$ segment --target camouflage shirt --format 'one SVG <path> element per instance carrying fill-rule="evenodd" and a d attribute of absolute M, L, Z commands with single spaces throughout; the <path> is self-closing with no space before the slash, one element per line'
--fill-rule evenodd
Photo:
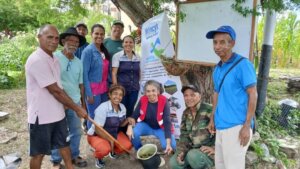
<path fill-rule="evenodd" d="M 209 132 L 206 128 L 209 122 L 211 113 L 212 111 L 212 106 L 208 104 L 204 103 L 198 103 L 196 107 L 197 111 L 194 119 L 192 113 L 188 107 L 183 113 L 182 118 L 180 129 L 181 134 L 180 137 L 179 141 L 177 145 L 177 150 L 178 154 L 182 152 L 183 152 L 185 156 L 188 151 L 189 150 L 193 148 L 199 148 L 203 145 L 207 146 L 211 146 L 214 145 L 215 138 Z"/>

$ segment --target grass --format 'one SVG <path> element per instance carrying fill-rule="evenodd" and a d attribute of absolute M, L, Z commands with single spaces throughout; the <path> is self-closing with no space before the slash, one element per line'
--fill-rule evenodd
<path fill-rule="evenodd" d="M 296 76 L 300 77 L 300 69 L 271 69 L 269 75 L 271 77 L 275 79 L 277 79 L 287 77 L 296 77 Z"/>
<path fill-rule="evenodd" d="M 291 93 L 287 92 L 287 82 L 288 82 L 287 78 L 294 77 L 300 77 L 300 69 L 271 69 L 270 71 L 270 75 L 267 92 L 268 99 L 275 101 L 278 101 L 287 98 L 292 99 L 300 103 L 300 92 Z"/>
<path fill-rule="evenodd" d="M 287 168 L 298 168 L 299 164 L 295 163 L 300 159 L 288 159 L 284 153 L 280 151 L 279 145 L 278 138 L 284 138 L 292 136 L 296 139 L 300 137 L 299 128 L 298 129 L 292 126 L 292 124 L 300 123 L 298 118 L 299 112 L 290 113 L 289 117 L 293 118 L 289 123 L 289 127 L 283 127 L 278 123 L 277 119 L 281 114 L 281 108 L 278 104 L 278 101 L 288 98 L 296 101 L 300 104 L 300 91 L 291 93 L 287 92 L 287 86 L 288 78 L 293 77 L 300 77 L 300 69 L 271 69 L 270 71 L 267 92 L 267 104 L 263 113 L 258 119 L 258 132 L 261 138 L 253 144 L 250 145 L 254 148 L 256 153 L 258 154 L 260 158 L 263 158 L 263 154 L 258 153 L 262 150 L 259 145 L 258 147 L 256 144 L 260 145 L 261 143 L 265 143 L 268 147 L 271 154 L 272 155 L 283 161 Z"/>

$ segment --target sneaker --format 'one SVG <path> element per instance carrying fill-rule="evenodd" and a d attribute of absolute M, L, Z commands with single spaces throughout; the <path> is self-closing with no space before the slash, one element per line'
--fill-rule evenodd
<path fill-rule="evenodd" d="M 117 159 L 118 157 L 119 156 L 114 153 L 110 152 L 109 155 L 110 158 L 113 159 Z"/>
<path fill-rule="evenodd" d="M 100 168 L 100 169 L 105 167 L 105 164 L 102 159 L 96 159 L 96 160 L 95 164 L 96 168 Z"/>

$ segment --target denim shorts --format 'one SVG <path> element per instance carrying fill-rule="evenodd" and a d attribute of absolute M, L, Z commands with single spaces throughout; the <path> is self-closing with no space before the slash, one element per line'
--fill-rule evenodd
<path fill-rule="evenodd" d="M 69 146 L 68 134 L 68 130 L 66 118 L 65 118 L 60 121 L 52 123 L 46 124 L 41 124 L 41 126 L 38 122 L 38 118 L 37 117 L 35 124 L 29 124 L 30 145 L 29 152 L 30 150 L 29 155 L 32 156 L 38 155 L 40 154 L 49 155 L 51 154 L 51 150 L 56 149 L 58 149 Z"/>

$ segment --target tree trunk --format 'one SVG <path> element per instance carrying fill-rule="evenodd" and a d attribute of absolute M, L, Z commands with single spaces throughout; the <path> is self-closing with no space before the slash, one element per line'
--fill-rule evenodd
<path fill-rule="evenodd" d="M 212 72 L 213 68 L 211 67 L 203 66 L 194 64 L 185 74 L 184 74 L 180 76 L 180 78 L 182 82 L 183 86 L 185 84 L 193 84 L 199 87 L 201 91 L 201 96 L 203 101 L 207 103 L 212 103 L 213 84 L 212 81 Z"/>
<path fill-rule="evenodd" d="M 166 62 L 162 61 L 167 70 L 171 75 L 179 75 L 183 85 L 189 84 L 193 84 L 200 88 L 202 96 L 202 100 L 208 103 L 212 102 L 213 85 L 212 84 L 212 73 L 213 67 L 202 66 L 197 64 L 193 64 L 179 63 L 172 59 Z M 111 0 L 115 5 L 126 13 L 131 19 L 136 26 L 139 26 L 152 17 L 153 15 L 150 9 L 147 8 L 142 0 Z"/>
<path fill-rule="evenodd" d="M 152 12 L 145 6 L 144 1 L 140 0 L 112 0 L 112 1 L 116 6 L 124 11 L 129 17 L 137 27 L 141 25 L 146 21 L 153 16 Z"/>

